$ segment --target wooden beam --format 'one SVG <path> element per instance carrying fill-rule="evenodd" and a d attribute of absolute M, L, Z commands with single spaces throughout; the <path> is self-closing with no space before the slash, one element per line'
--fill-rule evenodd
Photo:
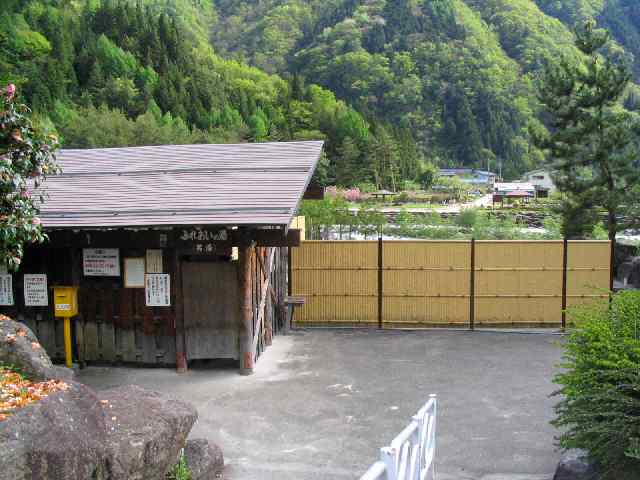
<path fill-rule="evenodd" d="M 175 279 L 173 281 L 174 289 L 174 319 L 175 337 L 176 359 L 176 368 L 178 373 L 185 373 L 188 368 L 185 333 L 184 316 L 183 282 L 182 273 L 182 266 L 179 253 L 174 250 L 172 260 Z"/>
<path fill-rule="evenodd" d="M 239 330 L 240 356 L 240 369 L 239 373 L 242 375 L 251 375 L 253 372 L 255 356 L 253 346 L 252 335 L 253 319 L 252 296 L 251 259 L 253 252 L 253 245 L 249 239 L 245 238 L 244 244 L 238 248 L 238 277 L 240 297 L 240 308 L 239 317 L 240 321 Z"/>
<path fill-rule="evenodd" d="M 267 275 L 265 279 L 261 284 L 260 295 L 260 302 L 258 312 L 258 318 L 252 342 L 252 352 L 254 352 L 254 357 L 256 351 L 259 338 L 262 331 L 262 327 L 264 320 L 269 287 L 270 285 L 270 275 Z M 269 273 L 273 267 L 275 249 L 271 248 L 268 264 L 269 265 L 268 269 Z"/>

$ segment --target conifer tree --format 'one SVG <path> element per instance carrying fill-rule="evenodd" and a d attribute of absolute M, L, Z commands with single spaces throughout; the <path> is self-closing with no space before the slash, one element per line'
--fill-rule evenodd
<path fill-rule="evenodd" d="M 588 220 L 595 218 L 584 211 L 597 207 L 605 208 L 607 215 L 608 238 L 615 241 L 616 233 L 622 226 L 620 220 L 627 206 L 632 203 L 630 192 L 640 179 L 640 170 L 637 164 L 638 154 L 636 146 L 637 124 L 632 115 L 621 107 L 620 101 L 630 80 L 630 75 L 625 65 L 615 63 L 601 53 L 610 39 L 608 32 L 595 28 L 594 21 L 588 21 L 576 29 L 576 46 L 586 56 L 582 65 L 573 64 L 566 59 L 547 67 L 539 93 L 540 100 L 549 114 L 550 133 L 535 136 L 537 144 L 549 152 L 552 171 L 557 187 L 567 197 L 562 210 L 564 217 L 564 233 L 582 237 L 593 227 Z M 576 216 L 577 211 L 582 211 L 583 215 Z"/>

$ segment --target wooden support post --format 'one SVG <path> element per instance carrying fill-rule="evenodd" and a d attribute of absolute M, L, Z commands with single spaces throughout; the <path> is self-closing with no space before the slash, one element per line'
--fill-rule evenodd
<path fill-rule="evenodd" d="M 85 341 L 84 328 L 87 319 L 83 318 L 82 310 L 80 307 L 78 314 L 71 322 L 70 326 L 71 338 L 75 337 L 78 364 L 81 369 L 86 368 L 86 360 Z M 80 287 L 82 278 L 82 255 L 80 250 L 76 248 L 71 248 L 71 285 L 73 286 Z M 73 334 L 75 330 L 75 335 Z"/>
<path fill-rule="evenodd" d="M 240 322 L 239 329 L 240 351 L 240 375 L 252 375 L 254 366 L 253 337 L 253 312 L 252 289 L 251 260 L 253 247 L 250 242 L 245 240 L 238 248 L 238 277 L 240 297 Z"/>
<path fill-rule="evenodd" d="M 179 254 L 175 249 L 173 258 L 175 281 L 174 279 L 175 297 L 174 302 L 175 314 L 174 318 L 176 357 L 176 368 L 178 373 L 185 373 L 188 368 L 186 345 L 184 316 L 183 282 L 182 267 Z"/>
<path fill-rule="evenodd" d="M 288 247 L 287 250 L 287 295 L 292 297 L 293 281 L 293 276 L 292 272 L 293 270 L 292 263 L 293 265 L 292 252 L 292 247 Z"/>
<path fill-rule="evenodd" d="M 610 243 L 610 270 L 609 285 L 609 289 L 612 295 L 614 288 L 614 281 L 615 275 L 614 277 L 615 261 L 616 241 L 614 238 Z"/>
<path fill-rule="evenodd" d="M 566 328 L 566 319 L 567 297 L 567 280 L 568 274 L 567 270 L 568 264 L 568 241 L 567 237 L 564 237 L 563 242 L 563 256 L 562 279 L 562 307 L 561 328 L 564 332 Z"/>
<path fill-rule="evenodd" d="M 378 241 L 378 289 L 377 293 L 378 301 L 378 328 L 381 329 L 383 328 L 383 241 L 382 236 L 379 236 Z"/>
<path fill-rule="evenodd" d="M 470 285 L 469 318 L 469 326 L 470 330 L 475 330 L 475 265 L 476 261 L 475 246 L 475 238 L 472 238 L 471 241 L 470 264 Z"/>

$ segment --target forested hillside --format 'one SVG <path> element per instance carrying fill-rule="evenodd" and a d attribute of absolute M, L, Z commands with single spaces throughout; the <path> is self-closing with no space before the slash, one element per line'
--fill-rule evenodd
<path fill-rule="evenodd" d="M 326 90 L 314 85 L 305 86 L 301 81 L 289 82 L 276 75 L 269 75 L 253 67 L 217 56 L 209 43 L 209 29 L 216 12 L 206 0 L 146 0 L 137 2 L 120 0 L 9 0 L 0 12 L 0 84 L 15 83 L 21 96 L 38 114 L 41 120 L 59 131 L 65 147 L 87 147 L 173 143 L 252 141 L 326 138 L 328 159 L 334 166 L 341 147 L 353 141 L 372 153 L 403 148 L 403 138 L 379 132 L 375 137 L 364 117 Z M 320 170 L 321 176 L 329 172 L 326 163 Z"/>
<path fill-rule="evenodd" d="M 640 31 L 639 7 L 635 0 L 349 0 L 268 0 L 262 1 L 216 0 L 218 15 L 213 37 L 214 43 L 223 55 L 242 59 L 267 71 L 302 75 L 332 90 L 370 118 L 393 125 L 400 125 L 410 131 L 429 160 L 450 165 L 488 166 L 496 170 L 501 164 L 504 177 L 511 177 L 542 162 L 542 155 L 531 144 L 528 131 L 539 120 L 535 86 L 536 74 L 549 58 L 567 57 L 578 60 L 578 54 L 573 46 L 572 29 L 574 22 L 595 16 L 601 24 L 611 29 L 618 44 L 613 47 L 618 59 L 633 63 L 639 45 L 637 38 Z M 637 96 L 630 94 L 629 107 L 636 108 Z"/>
<path fill-rule="evenodd" d="M 507 179 L 544 162 L 543 154 L 533 146 L 528 131 L 541 125 L 535 90 L 535 76 L 548 59 L 565 56 L 579 62 L 569 25 L 592 15 L 612 31 L 617 43 L 612 47 L 618 59 L 629 62 L 639 73 L 640 45 L 640 8 L 631 0 L 74 0 L 4 0 L 0 16 L 0 84 L 15 82 L 23 99 L 33 107 L 42 121 L 59 132 L 66 147 L 80 147 L 201 142 L 256 141 L 325 138 L 327 158 L 319 172 L 322 181 L 348 185 L 366 182 L 397 189 L 403 181 L 415 181 L 428 163 L 500 169 Z M 632 88 L 625 101 L 626 108 L 638 109 L 640 98 Z"/>

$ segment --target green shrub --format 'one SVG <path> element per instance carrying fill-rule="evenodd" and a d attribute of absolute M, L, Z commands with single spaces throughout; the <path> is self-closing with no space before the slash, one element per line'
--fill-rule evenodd
<path fill-rule="evenodd" d="M 192 476 L 187 464 L 186 459 L 184 455 L 184 451 L 181 451 L 180 456 L 178 462 L 167 476 L 167 480 L 191 480 Z"/>
<path fill-rule="evenodd" d="M 559 441 L 562 448 L 585 448 L 601 466 L 604 472 L 602 480 L 638 479 L 640 464 L 640 292 L 623 292 L 615 295 L 610 306 L 605 302 L 571 311 L 571 320 L 577 324 L 566 343 L 563 366 L 566 370 L 555 377 L 554 381 L 562 387 L 557 393 L 564 398 L 555 406 L 556 418 L 552 423 L 562 431 Z"/>

